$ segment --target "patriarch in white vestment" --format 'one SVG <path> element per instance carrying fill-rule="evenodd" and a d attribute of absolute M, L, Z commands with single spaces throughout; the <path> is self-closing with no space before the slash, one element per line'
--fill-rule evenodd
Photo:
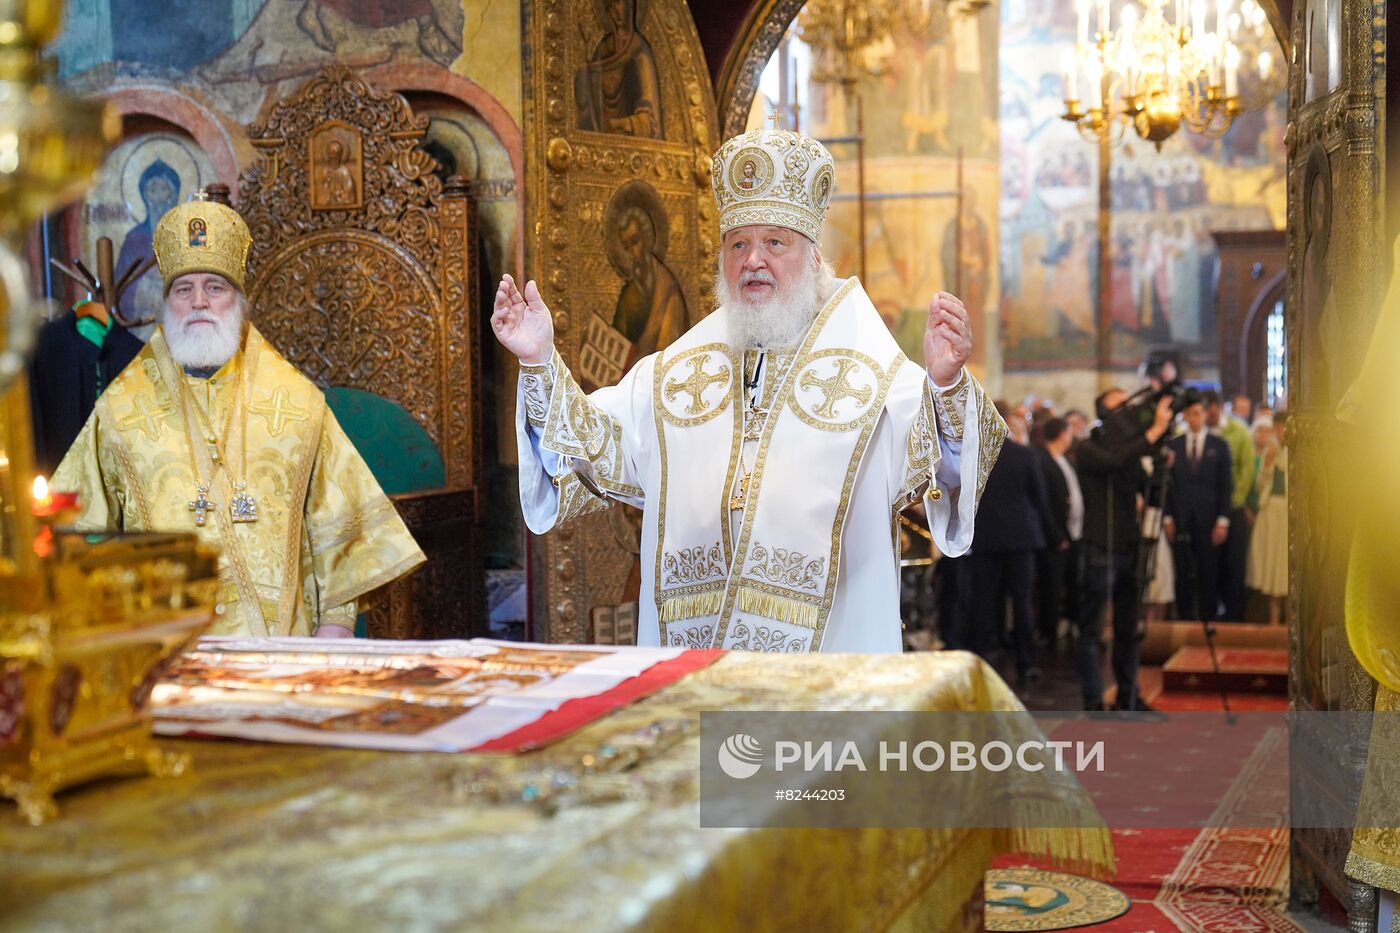
<path fill-rule="evenodd" d="M 584 394 L 555 348 L 551 315 L 533 281 L 520 289 L 507 274 L 498 288 L 492 322 L 495 335 L 521 362 L 517 407 L 521 500 L 527 526 L 540 534 L 573 517 L 624 503 L 642 509 L 642 577 L 637 636 L 641 644 L 774 651 L 899 652 L 901 647 L 898 511 L 922 499 L 932 534 L 942 554 L 961 555 L 970 546 L 978 500 L 1007 428 L 965 364 L 973 349 L 970 319 L 960 299 L 941 291 L 930 300 L 921 365 L 905 358 L 856 278 L 838 279 L 820 255 L 820 233 L 835 184 L 833 159 L 819 141 L 785 130 L 755 130 L 725 142 L 714 159 L 713 185 L 720 215 L 722 250 L 716 274 L 717 309 L 669 345 L 639 360 L 617 384 Z"/>

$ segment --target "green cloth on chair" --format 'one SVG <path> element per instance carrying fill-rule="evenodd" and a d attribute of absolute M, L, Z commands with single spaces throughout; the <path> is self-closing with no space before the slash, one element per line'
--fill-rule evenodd
<path fill-rule="evenodd" d="M 325 390 L 326 403 L 386 494 L 399 494 L 440 488 L 445 485 L 445 469 L 442 457 L 425 429 L 406 411 L 395 403 L 363 390 L 345 387 L 333 387 Z M 356 619 L 355 634 L 361 638 L 366 637 L 367 613 L 361 612 Z"/>
<path fill-rule="evenodd" d="M 327 404 L 385 492 L 390 495 L 436 489 L 445 486 L 445 469 L 442 457 L 425 429 L 402 406 L 363 390 L 345 387 L 333 387 L 325 390 Z"/>

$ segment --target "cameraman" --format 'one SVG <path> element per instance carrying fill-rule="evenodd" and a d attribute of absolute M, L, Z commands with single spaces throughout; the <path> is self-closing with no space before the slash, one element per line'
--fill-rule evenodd
<path fill-rule="evenodd" d="M 1139 645 L 1136 629 L 1138 589 L 1135 577 L 1135 557 L 1139 534 L 1138 495 L 1147 480 L 1140 458 L 1153 454 L 1164 438 L 1173 418 L 1173 395 L 1164 392 L 1151 412 L 1151 423 L 1143 430 L 1117 409 L 1129 398 L 1123 390 L 1115 388 L 1103 392 L 1094 402 L 1101 424 L 1077 449 L 1076 464 L 1084 500 L 1085 594 L 1080 607 L 1077 661 L 1085 710 L 1103 710 L 1103 686 L 1100 660 L 1103 606 L 1112 592 L 1113 667 L 1118 689 L 1114 710 L 1150 710 L 1141 699 L 1137 685 Z"/>

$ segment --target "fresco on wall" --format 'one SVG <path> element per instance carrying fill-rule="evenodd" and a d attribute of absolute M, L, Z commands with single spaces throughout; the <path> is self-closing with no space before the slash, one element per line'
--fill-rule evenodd
<path fill-rule="evenodd" d="M 1003 360 L 1006 371 L 1094 366 L 1098 307 L 1098 145 L 1082 139 L 1074 127 L 1062 120 L 1064 90 L 1059 66 L 1074 40 L 1073 7 L 1068 18 L 1034 0 L 1020 0 L 1003 6 L 1000 112 L 1002 158 L 1000 211 L 1001 335 Z M 1282 97 L 1270 109 L 1242 115 L 1222 138 L 1210 139 L 1181 130 L 1165 143 L 1160 153 L 1133 135 L 1112 151 L 1110 167 L 1111 213 L 1109 309 L 1113 366 L 1131 369 L 1149 348 L 1170 344 L 1183 348 L 1196 373 L 1218 366 L 1212 230 L 1281 228 L 1284 224 L 1286 107 Z"/>
<path fill-rule="evenodd" d="M 118 275 L 134 264 L 152 255 L 152 237 L 155 223 L 170 208 L 187 199 L 202 186 L 216 179 L 213 168 L 203 150 L 189 138 L 169 133 L 152 133 L 126 140 L 108 154 L 85 201 L 83 243 L 86 256 L 95 256 L 97 238 L 110 237 L 116 251 L 115 269 Z M 153 267 L 123 293 L 122 312 L 130 320 L 153 319 L 160 309 L 164 297 L 159 269 Z M 137 328 L 137 333 L 144 338 L 153 327 Z"/>
<path fill-rule="evenodd" d="M 267 96 L 264 86 L 303 81 L 334 60 L 360 70 L 394 61 L 428 61 L 447 68 L 461 55 L 465 12 L 460 0 L 212 0 L 196 4 L 173 0 L 75 0 L 66 7 L 64 27 L 52 50 L 60 63 L 60 74 L 75 90 L 91 92 L 105 89 L 122 78 L 162 78 L 211 89 L 217 109 L 240 123 L 251 122 Z M 283 87 L 275 95 L 282 96 L 293 88 Z"/>

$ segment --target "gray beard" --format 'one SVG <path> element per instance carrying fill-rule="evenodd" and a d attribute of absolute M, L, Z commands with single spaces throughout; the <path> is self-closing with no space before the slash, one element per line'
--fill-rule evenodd
<path fill-rule="evenodd" d="M 817 270 L 809 269 L 785 290 L 777 291 L 760 303 L 754 304 L 730 287 L 724 278 L 722 269 L 716 273 L 715 293 L 723 307 L 728 308 L 729 345 L 741 349 L 758 348 L 774 350 L 794 349 L 799 345 L 819 311 L 820 296 Z"/>
<path fill-rule="evenodd" d="M 213 328 L 192 326 L 188 321 L 178 328 L 171 326 L 164 317 L 161 325 L 171 355 L 182 368 L 189 370 L 199 370 L 218 369 L 228 362 L 239 350 L 242 340 L 243 307 L 240 301 L 229 314 L 216 323 Z"/>

